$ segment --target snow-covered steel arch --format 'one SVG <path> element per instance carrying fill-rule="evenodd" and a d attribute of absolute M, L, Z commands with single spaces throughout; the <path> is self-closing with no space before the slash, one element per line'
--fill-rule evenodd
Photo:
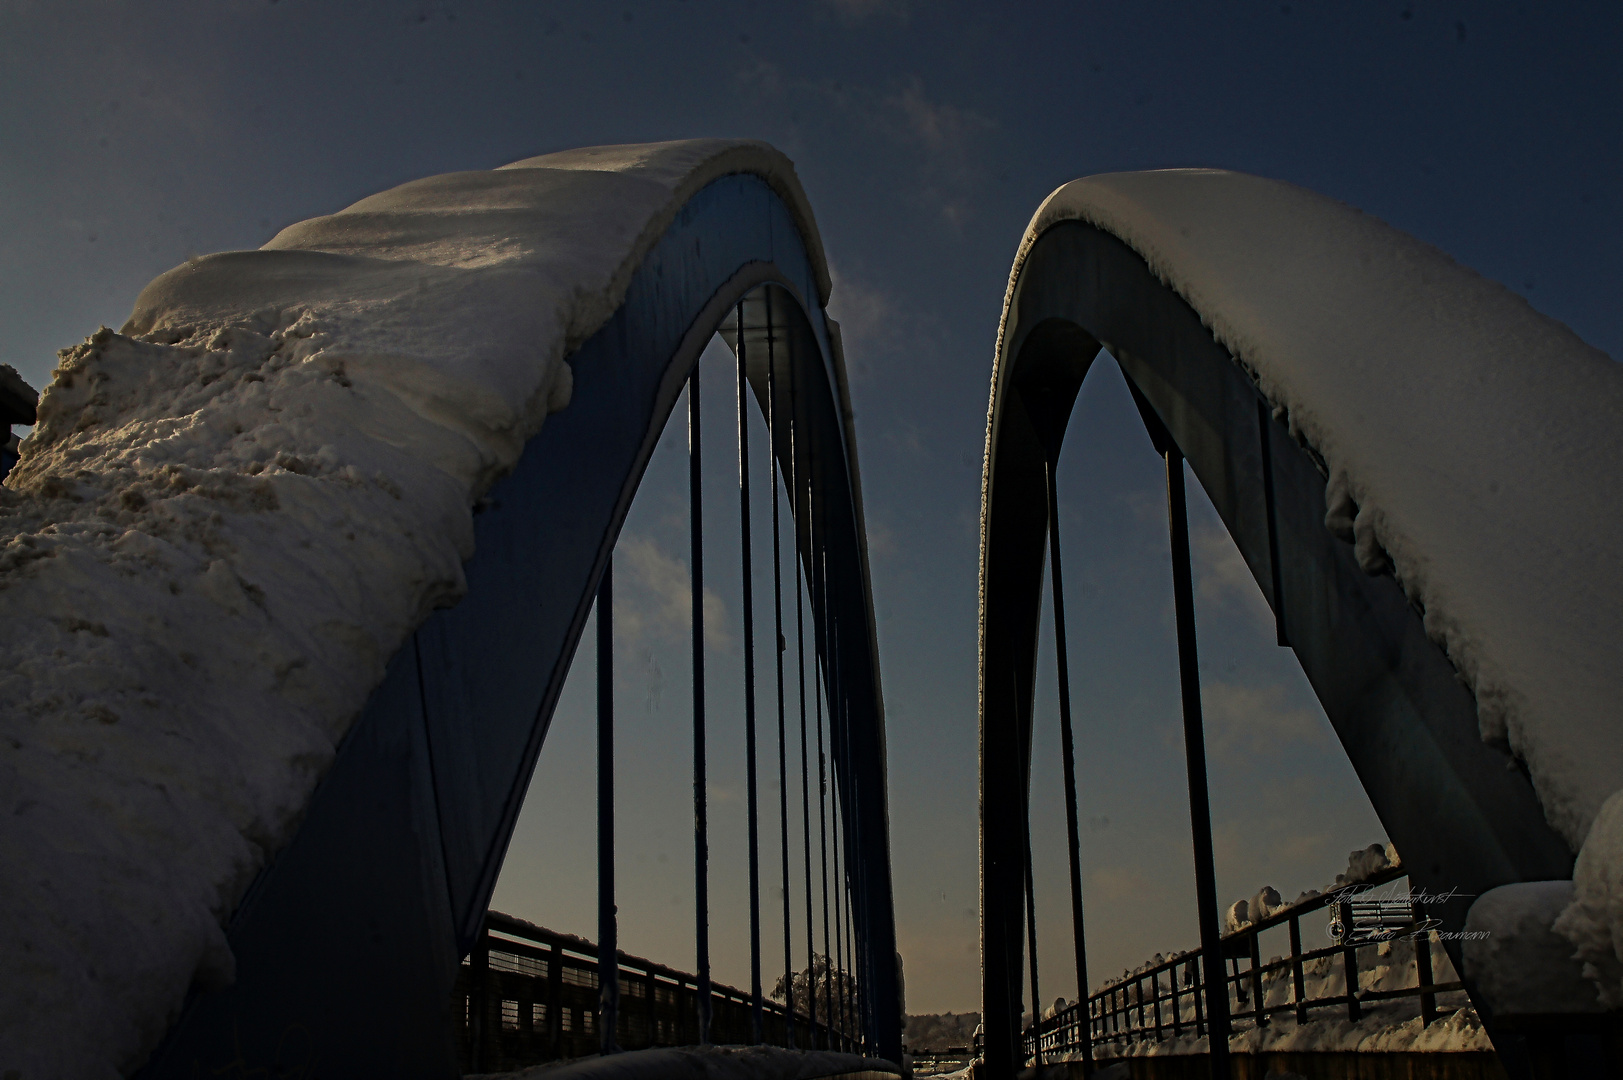
<path fill-rule="evenodd" d="M 102 331 L 64 357 L 6 493 L 0 610 L 17 671 L 0 679 L 7 737 L 4 788 L 17 805 L 1 825 L 8 885 L 0 901 L 0 1056 L 29 1075 L 114 1076 L 145 1064 L 144 1074 L 455 1075 L 447 1011 L 454 971 L 478 929 L 597 582 L 652 450 L 702 347 L 741 304 L 746 335 L 774 327 L 780 416 L 788 412 L 792 371 L 798 436 L 820 498 L 816 548 L 824 553 L 851 731 L 848 832 L 868 1024 L 883 1054 L 900 1054 L 882 714 L 854 439 L 837 328 L 824 314 L 830 284 L 813 217 L 788 159 L 760 142 L 702 140 L 579 150 L 413 182 L 285 230 L 262 249 L 197 258 L 149 284 L 122 332 Z M 750 349 L 752 385 L 764 396 L 767 349 Z"/>
<path fill-rule="evenodd" d="M 1439 913 L 1450 931 L 1465 924 L 1470 896 L 1513 883 L 1571 879 L 1578 850 L 1577 883 L 1539 890 L 1546 959 L 1580 949 L 1607 1004 L 1619 1005 L 1623 788 L 1623 572 L 1614 552 L 1623 521 L 1623 369 L 1518 297 L 1432 248 L 1350 207 L 1288 184 L 1212 169 L 1093 176 L 1059 188 L 1034 215 L 1011 272 L 994 368 L 983 491 L 981 641 L 983 968 L 989 1063 L 1012 1067 L 1021 995 L 1024 788 L 1029 775 L 1032 686 L 1047 523 L 1044 462 L 1056 458 L 1080 383 L 1102 345 L 1194 469 L 1276 614 L 1417 887 L 1458 896 Z M 1564 896 L 1563 940 L 1547 932 Z"/>

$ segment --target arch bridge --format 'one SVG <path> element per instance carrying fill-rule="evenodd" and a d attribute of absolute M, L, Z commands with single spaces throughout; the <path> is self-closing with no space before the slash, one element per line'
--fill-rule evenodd
<path fill-rule="evenodd" d="M 1034 215 L 1011 272 L 995 359 L 983 478 L 980 634 L 981 874 L 985 1068 L 1006 1077 L 1031 1060 L 1032 1041 L 1021 1034 L 1025 972 L 1038 999 L 1029 820 L 1034 685 L 1057 678 L 1066 790 L 1076 975 L 1088 1008 L 1074 753 L 1068 662 L 1056 473 L 1074 402 L 1092 365 L 1107 358 L 1119 366 L 1156 450 L 1164 459 L 1203 982 L 1193 1009 L 1210 1032 L 1213 1075 L 1227 1076 L 1230 986 L 1221 958 L 1184 486 L 1185 461 L 1208 495 L 1275 616 L 1278 644 L 1294 651 L 1415 887 L 1450 900 L 1431 909 L 1446 937 L 1466 928 L 1473 898 L 1495 891 L 1500 904 L 1572 902 L 1575 854 L 1623 771 L 1623 746 L 1606 714 L 1620 691 L 1617 666 L 1603 658 L 1619 576 L 1589 530 L 1597 514 L 1618 521 L 1617 499 L 1595 505 L 1594 462 L 1623 460 L 1614 420 L 1623 395 L 1616 364 L 1507 290 L 1464 269 L 1440 252 L 1344 205 L 1291 185 L 1235 173 L 1196 169 L 1094 176 L 1060 187 Z M 1499 946 L 1570 990 L 1560 1002 L 1520 1001 L 1452 938 L 1446 947 L 1508 1068 L 1522 1076 L 1538 1065 L 1579 1070 L 1618 1051 L 1568 941 L 1544 930 L 1563 908 L 1557 903 L 1533 938 Z M 1058 671 L 1039 674 L 1036 661 L 1045 572 L 1052 597 Z M 1089 1015 L 1069 1018 L 1063 1056 L 1091 1060 Z"/>
<path fill-rule="evenodd" d="M 749 928 L 752 983 L 727 1039 L 844 1053 L 826 1072 L 900 1059 L 900 993 L 890 875 L 883 714 L 854 435 L 838 327 L 824 312 L 831 285 L 812 214 L 788 160 L 762 143 L 704 140 L 579 150 L 417 181 L 284 230 L 262 249 L 198 258 L 149 284 L 122 332 L 103 331 L 75 353 L 40 403 L 40 424 L 8 486 L 42 501 L 53 454 L 77 454 L 81 484 L 106 487 L 129 536 L 164 536 L 175 587 L 135 574 L 99 598 L 59 592 L 56 602 L 163 611 L 171 626 L 208 626 L 209 681 L 176 642 L 113 621 L 95 641 L 150 638 L 148 665 L 180 656 L 172 700 L 204 699 L 189 746 L 224 715 L 222 756 L 192 764 L 160 722 L 134 731 L 106 778 L 138 822 L 124 913 L 57 911 L 31 946 L 70 957 L 19 1024 L 29 1074 L 457 1076 L 451 996 L 463 959 L 485 947 L 489 901 L 576 648 L 591 625 L 598 638 L 600 1049 L 615 1052 L 642 1020 L 617 1003 L 621 967 L 614 901 L 613 548 L 657 441 L 685 396 L 690 458 L 695 946 L 680 1017 L 662 1041 L 711 1043 L 714 1005 L 738 995 L 711 982 L 706 697 L 705 576 L 742 574 L 749 843 Z M 700 417 L 699 357 L 718 332 L 733 349 L 736 438 L 743 566 L 705 562 L 701 455 L 719 448 L 717 420 Z M 178 894 L 218 894 L 219 907 L 191 923 L 158 915 L 142 930 L 150 956 L 200 957 L 196 962 L 120 966 L 149 881 L 153 907 Z M 189 827 L 239 855 L 176 841 L 169 819 L 140 817 L 158 797 L 193 800 Z M 208 776 L 243 775 L 247 795 L 266 794 L 251 838 Z M 157 520 L 187 513 L 198 499 L 215 534 L 200 548 Z M 62 866 L 68 894 L 95 895 L 108 865 L 91 858 Z M 758 828 L 759 768 L 779 782 L 778 836 Z M 780 1007 L 763 999 L 762 981 L 807 969 L 812 979 Z M 107 686 L 143 686 L 140 659 L 105 656 Z M 782 886 L 782 941 L 764 940 L 761 894 Z M 97 836 L 109 828 L 92 801 L 66 809 Z M 274 688 L 254 674 L 278 648 L 288 654 Z M 770 514 L 772 551 L 751 553 L 752 526 Z M 95 447 L 143 446 L 116 468 Z M 107 1039 L 67 1030 L 89 1012 Z M 767 421 L 764 446 L 747 441 L 756 412 Z M 164 460 L 175 440 L 194 444 L 185 460 Z M 101 387 L 94 402 L 74 396 L 73 385 Z M 90 539 L 80 555 L 114 558 Z M 152 442 L 152 422 L 175 436 Z"/>

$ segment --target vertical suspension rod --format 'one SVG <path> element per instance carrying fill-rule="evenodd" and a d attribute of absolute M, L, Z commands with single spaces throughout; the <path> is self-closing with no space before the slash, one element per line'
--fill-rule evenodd
<path fill-rule="evenodd" d="M 769 430 L 769 452 L 767 460 L 772 506 L 776 692 L 778 748 L 778 771 L 780 798 L 780 836 L 785 988 L 786 1044 L 790 1049 L 795 1047 L 794 1023 L 795 1007 L 789 857 L 789 824 L 784 679 L 784 655 L 786 644 L 783 632 L 783 614 L 781 568 L 780 512 L 777 479 L 777 410 L 774 343 L 771 316 L 770 296 L 766 296 L 767 368 L 767 422 Z"/>
<path fill-rule="evenodd" d="M 824 659 L 824 668 L 828 674 L 828 812 L 829 832 L 834 837 L 831 862 L 834 878 L 834 951 L 829 963 L 834 979 L 833 989 L 834 999 L 833 1012 L 841 1037 L 841 1047 L 846 1043 L 846 940 L 842 931 L 839 907 L 839 884 L 844 877 L 839 860 L 839 778 L 844 774 L 839 768 L 839 743 L 836 736 L 842 694 L 839 667 L 839 627 L 834 620 L 834 608 L 828 578 L 828 547 L 824 547 L 821 557 L 823 568 L 823 618 L 829 625 L 823 637 L 828 644 L 828 658 Z"/>
<path fill-rule="evenodd" d="M 833 782 L 829 786 L 828 796 L 832 837 L 832 865 L 835 880 L 833 894 L 834 949 L 831 965 L 834 976 L 833 993 L 835 998 L 833 1014 L 836 1018 L 842 1049 L 845 1044 L 846 1023 L 845 1008 L 845 972 L 841 904 L 841 885 L 843 874 L 840 853 L 838 778 L 839 743 L 835 737 L 841 691 L 837 660 L 838 634 L 829 603 L 825 550 L 823 561 L 825 616 L 830 628 L 826 636 L 830 643 L 826 669 L 829 675 L 828 718 L 830 750 L 835 762 L 830 766 Z"/>
<path fill-rule="evenodd" d="M 752 1042 L 757 1045 L 763 1041 L 763 1008 L 761 978 L 761 938 L 760 931 L 755 674 L 750 502 L 746 356 L 744 324 L 744 306 L 741 300 L 737 308 L 737 396 L 742 584 L 747 795 L 747 824 L 749 884 Z"/>
<path fill-rule="evenodd" d="M 814 662 L 814 692 L 816 709 L 818 770 L 820 859 L 822 902 L 822 930 L 824 950 L 824 1015 L 828 1031 L 829 1049 L 833 1046 L 834 1018 L 829 921 L 828 849 L 826 806 L 827 781 L 822 708 L 824 681 L 828 672 L 827 625 L 829 620 L 826 599 L 826 570 L 814 534 L 813 545 L 814 568 L 813 585 L 822 604 L 822 619 L 816 619 L 818 607 L 814 604 L 814 630 L 821 646 L 816 652 L 821 653 L 823 678 L 818 677 L 818 668 Z"/>
<path fill-rule="evenodd" d="M 809 818 L 809 772 L 805 683 L 805 637 L 803 611 L 802 582 L 805 561 L 802 556 L 802 526 L 809 528 L 809 512 L 802 503 L 803 482 L 794 354 L 790 355 L 790 435 L 794 496 L 796 624 L 797 632 L 803 841 L 807 939 L 807 991 L 809 1048 L 817 1049 L 817 1013 L 815 987 L 815 939 Z"/>
<path fill-rule="evenodd" d="M 852 866 L 851 847 L 847 844 L 847 893 L 846 897 L 847 921 L 847 950 L 853 970 L 853 980 L 851 1006 L 851 1024 L 859 1033 L 859 1045 L 863 1045 L 872 1029 L 870 1025 L 860 1019 L 862 1012 L 861 1000 L 862 988 L 869 983 L 858 975 L 863 966 L 856 953 L 857 936 L 855 928 L 856 872 Z M 847 827 L 854 836 L 858 831 L 850 819 L 852 801 L 848 798 L 846 803 Z"/>
<path fill-rule="evenodd" d="M 1230 1027 L 1225 970 L 1219 937 L 1214 863 L 1195 626 L 1183 462 L 1182 453 L 1168 442 L 1165 454 L 1178 653 L 1199 922 L 1206 1007 L 1208 1017 L 1211 1073 L 1214 1080 L 1227 1080 L 1231 1077 L 1228 1041 Z"/>
<path fill-rule="evenodd" d="M 1080 869 L 1078 813 L 1074 758 L 1074 748 L 1065 615 L 1056 473 L 1056 462 L 1051 460 L 1046 464 L 1051 584 L 1068 834 L 1070 882 L 1072 904 L 1075 965 L 1079 999 L 1086 1002 L 1089 990 L 1086 961 L 1083 899 Z M 1081 1025 L 1082 1070 L 1085 1076 L 1092 1074 L 1092 1055 L 1087 1025 Z"/>
<path fill-rule="evenodd" d="M 843 1047 L 847 1030 L 845 1010 L 845 963 L 844 959 L 840 884 L 843 877 L 841 869 L 838 800 L 835 786 L 830 789 L 830 807 L 832 842 L 832 859 L 834 878 L 833 908 L 834 930 L 834 949 L 835 961 L 832 966 L 834 973 L 835 1016 Z M 831 698 L 830 707 L 830 728 L 833 726 L 833 702 Z"/>
<path fill-rule="evenodd" d="M 700 1045 L 710 1043 L 711 1005 L 708 911 L 708 841 L 706 775 L 703 577 L 701 420 L 700 401 L 700 365 L 696 361 L 688 383 L 689 405 L 689 453 L 693 724 L 693 771 L 696 947 L 697 961 L 697 1007 Z"/>
<path fill-rule="evenodd" d="M 856 946 L 857 860 L 853 854 L 853 846 L 861 834 L 852 796 L 850 712 L 849 701 L 841 697 L 842 752 L 838 760 L 841 768 L 837 775 L 836 791 L 839 796 L 839 826 L 846 841 L 845 855 L 840 876 L 844 889 L 847 970 L 848 974 L 847 1030 L 854 1032 L 861 1028 L 863 1035 L 853 1037 L 855 1044 L 861 1046 L 869 1026 L 860 1022 L 859 996 L 864 982 L 862 964 L 858 960 Z"/>
<path fill-rule="evenodd" d="M 613 632 L 613 563 L 611 554 L 601 578 L 596 603 L 597 659 L 598 813 L 600 1036 L 600 1052 L 605 1055 L 619 1052 L 616 1038 L 619 997 L 619 977 L 614 867 Z"/>
<path fill-rule="evenodd" d="M 1025 863 L 1025 886 L 1030 982 L 1032 1001 L 1033 1032 L 1041 1020 L 1041 1000 L 1039 991 L 1037 939 L 1034 894 L 1034 881 L 1030 832 L 1030 782 L 1028 765 L 1028 772 L 1024 829 Z M 1040 1041 L 1034 1044 L 1033 1064 L 1041 1064 Z"/>

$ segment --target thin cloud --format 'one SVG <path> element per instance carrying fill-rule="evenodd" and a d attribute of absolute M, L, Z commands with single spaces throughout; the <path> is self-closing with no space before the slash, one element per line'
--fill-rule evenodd
<path fill-rule="evenodd" d="M 983 140 L 996 126 L 992 120 L 976 112 L 930 98 L 920 77 L 914 76 L 901 92 L 884 98 L 878 116 L 879 123 L 922 151 L 919 194 L 955 226 L 961 226 L 973 210 L 973 195 L 981 185 L 983 154 L 978 153 Z"/>
<path fill-rule="evenodd" d="M 1249 567 L 1224 527 L 1220 524 L 1196 526 L 1192 531 L 1191 540 L 1193 568 L 1199 600 L 1205 604 L 1238 612 L 1250 617 L 1260 625 L 1272 627 L 1273 615 Z"/>
<path fill-rule="evenodd" d="M 1296 743 L 1307 742 L 1315 737 L 1318 726 L 1316 718 L 1309 710 L 1289 705 L 1284 687 L 1280 685 L 1253 686 L 1220 682 L 1208 682 L 1201 688 L 1208 742 L 1215 755 L 1236 760 L 1276 754 Z"/>
<path fill-rule="evenodd" d="M 621 536 L 615 548 L 617 585 L 614 609 L 617 636 L 632 644 L 651 640 L 668 641 L 687 640 L 691 631 L 692 584 L 686 560 L 666 553 L 653 539 L 628 533 Z M 705 637 L 708 648 L 731 649 L 733 642 L 726 605 L 720 597 L 707 587 L 704 594 Z"/>
<path fill-rule="evenodd" d="M 875 354 L 897 348 L 906 336 L 901 325 L 907 321 L 889 292 L 881 287 L 850 274 L 838 265 L 830 265 L 832 287 L 828 312 L 839 324 L 852 380 L 861 380 L 867 373 L 867 360 Z"/>
<path fill-rule="evenodd" d="M 998 125 L 982 113 L 932 96 L 921 77 L 915 75 L 884 88 L 849 84 L 832 79 L 801 79 L 788 74 L 776 64 L 758 58 L 734 75 L 740 90 L 777 103 L 793 112 L 798 107 L 850 121 L 844 126 L 866 131 L 876 142 L 875 152 L 891 156 L 900 148 L 905 170 L 911 175 L 902 188 L 956 226 L 967 220 L 985 178 L 988 151 L 983 142 Z"/>
<path fill-rule="evenodd" d="M 1150 891 L 1150 883 L 1146 876 L 1134 867 L 1103 867 L 1090 873 L 1090 891 L 1103 898 L 1112 900 L 1142 897 Z"/>

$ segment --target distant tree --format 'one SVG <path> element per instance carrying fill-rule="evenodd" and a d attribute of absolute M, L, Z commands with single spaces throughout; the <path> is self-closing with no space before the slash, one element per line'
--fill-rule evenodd
<path fill-rule="evenodd" d="M 956 1048 L 969 1048 L 975 1027 L 980 1023 L 980 1016 L 978 1012 L 927 1014 L 908 1015 L 903 1036 L 909 1051 L 944 1051 Z"/>
<path fill-rule="evenodd" d="M 859 984 L 851 972 L 834 969 L 827 956 L 814 953 L 811 966 L 793 974 L 793 1004 L 795 1012 L 803 1015 L 810 1012 L 809 1002 L 815 993 L 815 1011 L 819 1025 L 828 1022 L 832 1000 L 833 1028 L 857 1038 L 862 1036 L 861 1014 L 858 1005 Z M 781 974 L 771 992 L 771 997 L 779 1001 L 786 1001 L 791 977 Z"/>

